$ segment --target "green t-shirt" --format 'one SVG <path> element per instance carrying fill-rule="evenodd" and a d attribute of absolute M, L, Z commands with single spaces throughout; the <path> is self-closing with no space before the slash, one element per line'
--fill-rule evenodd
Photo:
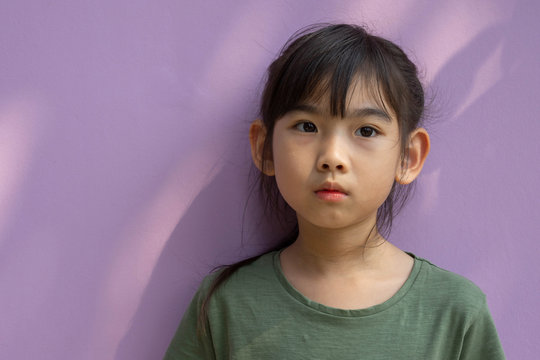
<path fill-rule="evenodd" d="M 165 356 L 165 360 L 182 359 L 236 359 L 240 360 L 291 359 L 382 359 L 485 359 L 496 360 L 505 358 L 484 295 L 478 287 L 465 278 L 437 267 L 426 260 L 416 257 L 410 276 L 397 293 L 385 302 L 365 309 L 347 310 L 328 307 L 310 300 L 297 291 L 285 278 L 281 269 L 278 252 L 272 252 L 241 268 L 217 290 L 211 299 L 208 314 L 208 330 L 205 337 L 198 336 L 196 331 L 199 306 L 215 274 L 209 276 L 205 279 L 184 316 Z"/>

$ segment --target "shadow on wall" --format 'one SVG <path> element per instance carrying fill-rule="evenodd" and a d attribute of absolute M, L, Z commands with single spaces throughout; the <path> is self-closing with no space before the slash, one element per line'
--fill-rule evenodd
<path fill-rule="evenodd" d="M 433 230 L 444 229 L 447 237 L 459 238 L 464 246 L 471 247 L 468 252 L 452 243 L 441 243 L 432 249 L 435 257 L 442 249 L 448 254 L 459 252 L 455 257 L 467 255 L 460 263 L 461 270 L 479 268 L 479 260 L 490 258 L 485 252 L 479 259 L 473 249 L 478 247 L 478 239 L 486 232 L 491 233 L 493 228 L 502 225 L 503 204 L 515 203 L 515 195 L 503 190 L 505 186 L 515 183 L 516 179 L 508 174 L 508 166 L 518 166 L 520 161 L 502 148 L 502 144 L 509 147 L 517 145 L 518 141 L 510 134 L 527 126 L 528 115 L 518 116 L 519 110 L 506 102 L 512 94 L 512 101 L 528 93 L 526 82 L 528 69 L 537 68 L 527 58 L 514 55 L 529 53 L 531 44 L 527 44 L 525 26 L 516 24 L 516 13 L 511 21 L 499 23 L 484 30 L 452 57 L 440 71 L 433 81 L 435 88 L 444 89 L 444 121 L 436 125 L 432 135 L 437 144 L 430 155 L 430 172 L 433 167 L 442 169 L 436 188 L 437 194 L 426 192 L 421 195 L 427 197 L 437 196 L 446 206 L 428 214 L 434 222 L 441 221 L 440 227 L 434 225 Z M 505 126 L 508 118 L 516 118 L 510 128 Z M 466 218 L 472 214 L 479 214 L 474 222 Z M 511 160 L 502 167 L 501 160 L 505 158 Z M 466 227 L 455 227 L 455 222 L 462 224 Z M 518 15 L 518 19 L 523 20 L 528 16 Z M 439 216 L 446 212 L 449 216 Z M 487 221 L 486 216 L 494 218 Z M 500 181 L 493 182 L 494 177 Z M 456 188 L 461 192 L 456 194 Z M 494 197 L 495 193 L 502 195 Z"/>
<path fill-rule="evenodd" d="M 224 197 L 224 189 L 248 188 L 247 172 L 238 170 L 233 167 L 224 168 L 213 180 L 195 199 L 172 233 L 157 262 L 137 310 L 131 322 L 129 330 L 120 343 L 116 353 L 116 359 L 153 359 L 163 355 L 170 341 L 191 298 L 195 292 L 202 278 L 214 267 L 232 262 L 260 252 L 271 245 L 274 239 L 279 239 L 282 235 L 279 226 L 273 227 L 264 220 L 256 192 L 248 202 L 246 192 L 230 193 Z M 245 219 L 241 219 L 245 207 L 246 212 Z M 246 228 L 242 231 L 242 223 L 246 224 Z M 218 236 L 223 242 L 215 240 Z M 221 254 L 215 257 L 211 254 Z"/>
<path fill-rule="evenodd" d="M 461 206 L 462 194 L 456 196 L 455 189 L 476 190 L 471 188 L 471 181 L 478 169 L 478 164 L 474 158 L 478 156 L 478 148 L 483 145 L 483 139 L 490 141 L 485 132 L 491 127 L 499 126 L 497 122 L 487 123 L 486 106 L 486 95 L 502 81 L 507 70 L 501 69 L 498 74 L 486 73 L 486 64 L 491 65 L 487 71 L 491 71 L 494 66 L 490 64 L 501 60 L 498 50 L 503 44 L 507 24 L 499 23 L 484 30 L 451 57 L 433 79 L 431 87 L 434 92 L 434 124 L 430 123 L 429 118 L 426 125 L 432 141 L 432 147 L 420 181 L 427 182 L 417 187 L 418 192 L 411 202 L 418 208 L 426 218 L 419 217 L 416 213 L 408 217 L 406 210 L 403 216 L 423 233 L 422 224 L 441 222 L 437 226 L 429 227 L 435 231 L 445 229 L 445 237 L 454 235 L 460 238 L 464 235 L 461 228 L 456 228 L 450 219 L 471 214 L 467 207 L 454 212 L 452 208 Z M 412 234 L 404 234 L 407 238 L 403 243 L 428 250 L 424 254 L 430 258 L 438 258 L 442 247 L 448 246 L 444 250 L 451 254 L 461 250 L 452 243 L 439 242 L 435 248 L 425 240 L 431 236 Z M 440 233 L 433 233 L 433 238 L 441 238 Z M 478 73 L 483 73 L 485 77 L 479 78 Z M 448 268 L 450 264 L 439 264 Z M 456 259 L 451 255 L 450 261 Z M 452 168 L 456 164 L 460 167 Z"/>

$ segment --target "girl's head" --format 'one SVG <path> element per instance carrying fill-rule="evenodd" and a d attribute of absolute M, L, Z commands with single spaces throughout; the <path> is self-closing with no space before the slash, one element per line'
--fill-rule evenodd
<path fill-rule="evenodd" d="M 251 136 L 255 151 L 255 162 L 262 171 L 261 186 L 269 206 L 278 209 L 281 200 L 274 176 L 268 176 L 263 173 L 272 175 L 267 169 L 272 166 L 275 124 L 286 115 L 308 104 L 323 104 L 330 116 L 337 119 L 346 117 L 352 93 L 361 92 L 390 118 L 397 120 L 398 133 L 395 145 L 399 147 L 400 173 L 389 187 L 388 195 L 377 211 L 377 231 L 384 234 L 389 232 L 393 217 L 403 204 L 410 190 L 407 186 L 419 173 L 429 149 L 429 138 L 423 129 L 418 129 L 424 110 L 424 92 L 418 77 L 416 67 L 399 47 L 388 40 L 369 34 L 359 26 L 341 24 L 313 27 L 300 33 L 286 44 L 278 58 L 270 65 L 262 98 L 260 112 L 261 120 L 252 127 Z M 256 136 L 263 131 L 265 136 Z"/>

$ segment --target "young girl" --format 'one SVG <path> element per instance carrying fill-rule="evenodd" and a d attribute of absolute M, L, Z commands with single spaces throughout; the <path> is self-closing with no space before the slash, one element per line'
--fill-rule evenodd
<path fill-rule="evenodd" d="M 276 210 L 283 199 L 294 211 L 297 219 L 295 231 L 275 250 L 224 268 L 206 278 L 192 301 L 166 354 L 166 359 L 505 359 L 483 292 L 469 281 L 399 249 L 386 240 L 393 218 L 408 193 L 408 186 L 420 173 L 430 148 L 429 135 L 419 124 L 424 110 L 424 95 L 415 66 L 398 46 L 387 40 L 369 34 L 361 27 L 349 25 L 331 25 L 309 29 L 289 42 L 280 55 L 270 66 L 261 104 L 261 119 L 252 123 L 249 133 L 254 163 L 260 169 L 262 189 Z"/>

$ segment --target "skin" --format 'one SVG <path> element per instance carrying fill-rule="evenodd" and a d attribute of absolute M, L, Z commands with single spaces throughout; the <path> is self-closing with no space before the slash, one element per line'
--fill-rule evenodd
<path fill-rule="evenodd" d="M 262 152 L 266 131 L 260 119 L 253 122 L 250 129 L 250 139 L 254 163 L 267 175 L 274 176 L 283 197 L 296 212 L 299 226 L 299 235 L 296 241 L 282 252 L 280 260 L 285 277 L 301 293 L 312 300 L 328 306 L 346 309 L 359 309 L 382 303 L 395 294 L 407 279 L 413 265 L 413 258 L 379 236 L 375 228 L 377 210 L 386 199 L 395 180 L 404 184 L 410 183 L 419 175 L 429 151 L 429 137 L 425 129 L 419 127 L 408 136 L 409 155 L 406 168 L 402 168 L 398 124 L 395 114 L 388 114 L 357 85 L 349 91 L 346 113 L 342 119 L 330 115 L 328 97 L 322 97 L 319 102 L 303 104 L 277 121 L 274 129 L 271 161 L 266 161 L 265 169 L 261 168 Z"/>

